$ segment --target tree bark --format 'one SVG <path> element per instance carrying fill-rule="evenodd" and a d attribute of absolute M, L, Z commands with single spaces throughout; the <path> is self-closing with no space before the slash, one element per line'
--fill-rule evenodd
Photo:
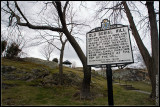
<path fill-rule="evenodd" d="M 82 85 L 80 98 L 83 99 L 91 99 L 90 87 L 91 77 L 91 67 L 89 67 L 86 65 L 87 66 L 83 66 L 83 72 L 85 72 L 84 75 L 83 81 Z"/>
<path fill-rule="evenodd" d="M 125 1 L 122 2 L 122 3 L 126 12 L 127 17 L 129 21 L 131 29 L 132 29 L 132 33 L 135 39 L 139 49 L 144 61 L 148 71 L 150 80 L 151 80 L 152 88 L 152 92 L 150 96 L 151 98 L 155 97 L 155 84 L 156 86 L 155 82 L 155 79 L 152 78 L 155 78 L 154 64 L 153 66 L 154 61 L 153 59 L 150 55 L 148 51 L 144 45 L 137 30 L 137 29 L 133 20 L 133 18 L 127 5 Z"/>
<path fill-rule="evenodd" d="M 63 85 L 63 60 L 64 50 L 65 44 L 63 42 L 62 45 L 60 52 L 60 57 L 59 70 L 59 84 L 62 85 Z"/>
<path fill-rule="evenodd" d="M 151 33 L 151 37 L 152 53 L 152 64 L 151 62 L 152 68 L 151 67 L 152 71 L 152 74 L 151 72 L 150 76 L 152 83 L 152 92 L 150 97 L 153 98 L 157 97 L 156 96 L 156 74 L 158 74 L 158 62 L 159 64 L 158 59 L 159 59 L 158 57 L 159 47 L 158 43 L 159 45 L 158 40 L 158 32 L 156 19 L 156 15 L 154 9 L 154 2 L 152 1 L 148 2 L 146 2 L 146 5 L 148 9 L 149 21 L 150 21 Z"/>

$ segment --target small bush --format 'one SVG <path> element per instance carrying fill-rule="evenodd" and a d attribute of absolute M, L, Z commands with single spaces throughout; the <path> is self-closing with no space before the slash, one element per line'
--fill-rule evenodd
<path fill-rule="evenodd" d="M 56 62 L 57 63 L 58 63 L 58 59 L 56 58 L 55 57 L 52 61 Z"/>
<path fill-rule="evenodd" d="M 20 51 L 22 50 L 18 48 L 20 47 L 15 43 L 13 43 L 9 46 L 8 47 L 6 53 L 6 57 L 9 58 L 14 58 L 18 56 L 18 53 L 22 52 Z"/>
<path fill-rule="evenodd" d="M 5 50 L 7 45 L 7 41 L 3 40 L 1 43 L 1 48 L 2 46 L 1 51 L 1 56 L 4 50 Z"/>

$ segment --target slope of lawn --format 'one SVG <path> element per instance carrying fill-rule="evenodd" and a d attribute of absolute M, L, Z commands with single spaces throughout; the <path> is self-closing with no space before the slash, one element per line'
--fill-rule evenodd
<path fill-rule="evenodd" d="M 38 79 L 27 81 L 29 80 L 9 80 L 4 77 L 1 75 L 2 79 L 1 77 L 2 82 L 1 93 L 2 100 L 1 101 L 1 105 L 108 105 L 107 83 L 106 79 L 96 74 L 92 73 L 91 84 L 91 88 L 92 100 L 80 100 L 80 96 L 79 94 L 83 78 L 83 72 L 81 71 L 76 71 L 75 69 L 64 67 L 64 73 L 66 78 L 70 78 L 72 79 L 68 79 L 73 83 L 71 85 L 68 81 L 63 85 L 58 85 L 44 86 L 38 84 L 43 81 L 43 78 L 36 78 Z M 137 92 L 130 90 L 125 90 L 124 88 L 117 84 L 113 84 L 114 105 L 154 105 L 154 102 L 148 99 L 150 95 L 146 94 Z M 41 64 L 37 64 L 29 62 L 21 61 L 16 61 L 2 58 L 1 63 L 2 66 L 13 66 L 20 70 L 22 69 L 27 71 L 28 72 L 32 71 L 32 69 L 38 69 L 42 67 L 48 70 L 50 74 L 54 74 L 57 73 L 58 75 L 58 67 L 57 67 L 53 69 L 48 67 Z M 133 84 L 134 87 L 145 91 L 151 92 L 151 86 L 142 82 L 133 82 L 128 84 Z M 19 75 L 17 71 L 15 69 L 14 73 L 15 75 Z M 6 88 L 4 88 L 4 85 L 9 86 Z M 1 74 L 4 72 L 1 69 Z M 74 80 L 75 82 L 77 84 L 74 84 Z M 56 75 L 55 78 L 57 78 Z"/>

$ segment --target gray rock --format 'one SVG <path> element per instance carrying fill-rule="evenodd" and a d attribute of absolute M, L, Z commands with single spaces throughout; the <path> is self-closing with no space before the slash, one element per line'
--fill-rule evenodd
<path fill-rule="evenodd" d="M 141 81 L 146 80 L 146 76 L 149 74 L 147 72 L 143 72 L 137 69 L 124 69 L 117 71 L 113 71 L 113 79 L 119 79 L 129 81 Z"/>
<path fill-rule="evenodd" d="M 16 70 L 16 67 L 12 66 L 1 66 L 2 68 L 2 73 L 8 73 L 13 71 Z"/>
<path fill-rule="evenodd" d="M 45 76 L 49 75 L 49 71 L 48 70 L 43 68 L 44 69 L 32 69 L 31 71 L 27 71 L 24 69 L 20 69 L 20 68 L 18 69 L 12 66 L 2 66 L 2 75 L 5 79 L 12 80 L 25 80 L 30 81 L 34 79 L 40 78 L 44 78 Z"/>
<path fill-rule="evenodd" d="M 56 63 L 57 62 L 44 60 L 38 58 L 28 57 L 22 59 L 25 61 L 27 61 L 32 62 L 38 64 L 42 64 L 47 66 L 51 68 L 55 68 L 59 65 Z"/>
<path fill-rule="evenodd" d="M 16 80 L 18 78 L 17 75 L 11 74 L 4 74 L 3 77 L 8 80 Z"/>

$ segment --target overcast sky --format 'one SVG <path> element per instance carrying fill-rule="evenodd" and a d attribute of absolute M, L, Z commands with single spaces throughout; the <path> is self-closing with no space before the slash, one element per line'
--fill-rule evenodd
<path fill-rule="evenodd" d="M 102 19 L 94 21 L 93 18 L 98 8 L 98 2 L 94 1 L 91 1 L 83 2 L 83 5 L 87 7 L 87 8 L 82 7 L 84 6 L 80 6 L 80 1 L 77 2 L 77 1 L 74 2 L 70 1 L 74 6 L 74 10 L 72 11 L 77 11 L 76 14 L 75 18 L 76 22 L 78 20 L 82 21 L 86 20 L 86 25 L 87 23 L 90 27 L 87 26 L 80 29 L 81 35 L 76 34 L 75 36 L 79 38 L 80 39 L 76 39 L 85 54 L 86 54 L 86 33 L 90 31 L 92 29 L 96 27 L 100 27 Z M 28 2 L 20 2 L 18 1 L 19 6 L 26 16 L 28 18 L 34 23 L 36 23 L 41 20 L 41 18 L 42 14 L 38 16 L 37 15 L 38 11 L 39 13 L 41 8 L 42 10 L 42 6 L 44 6 L 42 2 L 38 2 L 38 3 L 30 1 Z M 73 48 L 72 47 L 69 42 L 67 42 L 64 52 L 64 61 L 67 60 L 71 61 L 72 62 L 76 62 L 76 66 L 81 68 L 82 64 Z M 42 45 L 34 46 L 35 47 L 24 48 L 24 50 L 23 51 L 27 53 L 27 57 L 33 57 L 38 58 L 45 59 L 41 54 L 39 51 L 43 44 Z M 21 28 L 22 35 L 27 36 L 27 38 L 32 38 L 38 35 L 38 34 L 39 33 L 34 30 L 24 27 Z M 54 11 L 49 11 L 54 8 L 50 6 L 49 6 L 48 6 L 45 13 L 45 17 L 44 15 L 42 19 L 43 20 L 47 18 L 49 21 L 53 21 L 51 19 L 52 14 L 54 14 Z M 151 52 L 150 37 L 148 36 L 142 37 L 145 45 L 151 54 Z M 6 23 L 3 23 L 2 20 L 3 19 L 7 17 L 7 15 L 3 15 L 1 11 L 1 31 L 5 31 L 6 27 Z M 53 53 L 50 59 L 51 60 L 54 58 L 58 58 L 59 60 L 60 51 L 55 48 Z M 147 14 L 146 7 L 141 4 L 138 4 L 139 9 L 141 10 L 144 15 Z M 124 19 L 117 23 L 120 24 L 129 25 L 128 21 L 125 15 L 124 14 L 125 19 Z M 132 46 L 135 46 L 135 41 L 132 35 L 131 30 L 130 32 L 131 42 Z M 59 47 L 61 47 L 60 42 L 56 41 L 57 42 L 53 42 Z M 159 2 L 158 0 L 155 4 L 155 5 L 159 10 Z M 135 21 L 139 20 L 137 18 L 139 17 L 133 17 Z M 55 34 L 57 34 L 53 32 L 51 32 L 49 33 Z M 107 18 L 107 14 L 106 17 L 104 16 L 103 18 Z M 141 35 L 144 32 L 140 32 Z M 3 5 L 4 4 L 1 4 L 1 8 Z M 53 23 L 55 22 L 51 22 L 49 23 Z M 159 24 L 158 27 L 159 29 Z"/>

